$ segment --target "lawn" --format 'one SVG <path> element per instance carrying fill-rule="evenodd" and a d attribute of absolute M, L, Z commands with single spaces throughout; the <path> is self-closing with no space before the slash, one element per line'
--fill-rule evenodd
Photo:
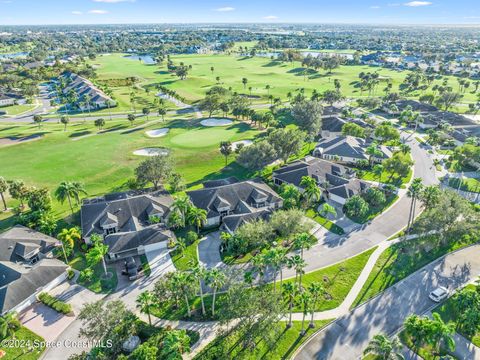
<path fill-rule="evenodd" d="M 356 281 L 367 262 L 369 258 L 376 248 L 374 248 L 353 257 L 323 269 L 304 274 L 302 278 L 302 284 L 306 289 L 312 282 L 319 282 L 323 284 L 326 294 L 323 300 L 319 302 L 316 311 L 321 311 L 333 309 L 339 306 L 343 301 Z M 295 306 L 294 311 L 299 312 L 303 310 Z M 295 278 L 283 282 L 293 282 Z"/>
<path fill-rule="evenodd" d="M 107 120 L 107 125 L 100 135 L 91 122 L 73 122 L 64 132 L 61 124 L 44 124 L 41 129 L 31 124 L 1 124 L 0 129 L 0 137 L 15 136 L 43 135 L 41 140 L 0 148 L 0 157 L 2 161 L 0 175 L 8 179 L 23 179 L 29 186 L 48 187 L 52 193 L 61 181 L 67 180 L 84 182 L 89 197 L 115 191 L 126 189 L 126 181 L 134 176 L 134 168 L 145 158 L 133 155 L 133 151 L 145 147 L 165 147 L 171 149 L 176 169 L 184 178 L 188 188 L 199 187 L 203 181 L 233 175 L 240 179 L 249 177 L 249 172 L 235 162 L 234 156 L 230 156 L 226 167 L 224 158 L 218 150 L 219 143 L 226 140 L 233 141 L 255 138 L 260 133 L 243 122 L 235 122 L 229 126 L 215 129 L 202 127 L 197 119 L 192 119 L 192 114 L 181 114 L 170 117 L 168 121 L 152 124 L 143 129 L 133 130 L 128 121 L 124 119 Z M 145 130 L 167 127 L 171 130 L 166 136 L 159 138 L 150 138 L 145 135 Z M 67 204 L 60 204 L 54 200 L 54 208 L 59 216 L 66 216 L 69 212 Z M 143 118 L 134 123 L 134 127 L 145 124 Z M 198 145 L 189 143 L 189 139 Z M 9 201 L 9 206 L 13 206 L 13 202 Z M 151 117 L 151 122 L 158 119 Z"/>
<path fill-rule="evenodd" d="M 372 249 L 334 265 L 303 275 L 302 280 L 303 286 L 308 287 L 311 282 L 321 282 L 326 290 L 326 294 L 323 300 L 319 302 L 316 311 L 320 311 L 332 309 L 337 307 L 342 303 L 363 269 L 372 253 L 376 249 Z M 201 314 L 201 301 L 199 296 L 191 297 L 190 304 L 192 311 L 192 317 L 188 319 L 186 306 L 182 298 L 177 308 L 173 300 L 161 304 L 151 313 L 159 318 L 171 320 L 186 320 L 201 321 L 212 320 L 210 314 L 210 310 L 212 302 L 212 295 L 207 295 L 203 298 L 207 309 L 207 315 L 204 319 Z M 220 313 L 222 308 L 222 302 L 225 298 L 224 294 L 218 293 L 215 306 L 217 313 Z M 292 282 L 296 279 L 292 278 L 283 282 Z M 255 287 L 247 291 L 255 291 L 259 287 Z M 298 308 L 294 308 L 295 313 L 302 310 Z M 268 284 L 263 286 L 273 286 L 272 284 Z M 279 286 L 278 280 L 276 285 Z"/>
<path fill-rule="evenodd" d="M 23 347 L 19 346 L 0 346 L 0 357 L 4 360 L 34 360 L 39 359 L 45 348 L 42 344 L 45 340 L 25 327 L 21 326 L 20 329 L 15 332 L 15 337 L 16 341 L 22 342 L 25 344 Z M 8 345 L 8 341 L 13 339 L 10 337 L 5 338 L 7 339 L 2 340 L 1 345 L 5 344 Z M 1 354 L 3 350 L 5 354 L 2 358 Z"/>
<path fill-rule="evenodd" d="M 331 221 L 325 218 L 320 215 L 313 209 L 308 209 L 306 212 L 306 216 L 312 219 L 325 228 L 330 231 L 334 233 L 339 235 L 343 235 L 345 233 L 344 232 L 343 228 L 342 228 Z"/>
<path fill-rule="evenodd" d="M 426 360 L 434 360 L 439 359 L 438 355 L 433 355 L 434 352 L 432 347 L 427 345 L 419 348 L 416 348 L 411 339 L 406 332 L 407 331 L 403 331 L 399 334 L 399 338 L 402 343 L 415 352 L 423 359 Z M 442 350 L 441 351 L 441 356 L 448 355 L 448 351 Z M 452 358 L 455 359 L 455 357 Z"/>
<path fill-rule="evenodd" d="M 460 239 L 451 240 L 448 245 L 442 247 L 427 244 L 429 237 L 424 237 L 392 245 L 381 254 L 363 287 L 352 306 L 353 307 L 357 306 L 367 301 L 414 272 L 438 258 L 448 253 L 471 244 L 465 243 Z"/>
<path fill-rule="evenodd" d="M 404 177 L 400 177 L 397 173 L 392 176 L 391 172 L 383 171 L 380 177 L 376 176 L 372 171 L 366 170 L 362 170 L 360 173 L 362 179 L 369 181 L 373 181 L 388 184 L 394 185 L 398 187 L 409 182 L 412 176 L 412 171 L 410 170 L 408 174 Z"/>
<path fill-rule="evenodd" d="M 476 178 L 450 178 L 449 181 L 449 186 L 456 189 L 460 188 L 462 190 L 470 192 L 474 192 L 479 193 L 480 191 L 480 180 Z"/>
<path fill-rule="evenodd" d="M 31 110 L 35 108 L 37 106 L 34 104 L 23 104 L 21 105 L 14 105 L 0 108 L 0 112 L 5 111 L 7 115 L 17 115 Z"/>
<path fill-rule="evenodd" d="M 181 252 L 177 249 L 170 252 L 171 257 L 174 264 L 177 270 L 182 271 L 190 270 L 194 266 L 198 263 L 198 252 L 197 250 L 200 239 L 187 246 L 182 256 Z"/>
<path fill-rule="evenodd" d="M 307 328 L 306 335 L 300 336 L 301 325 L 301 321 L 294 321 L 291 328 L 286 329 L 284 321 L 273 325 L 268 330 L 275 340 L 273 343 L 268 343 L 262 338 L 254 339 L 255 345 L 254 349 L 244 347 L 242 340 L 237 332 L 231 332 L 225 336 L 219 336 L 201 352 L 193 358 L 199 360 L 218 359 L 221 354 L 228 353 L 228 359 L 247 359 L 251 360 L 260 359 L 288 359 L 292 356 L 296 349 L 304 343 L 319 329 L 327 325 L 332 320 L 325 320 L 321 321 L 314 321 L 315 325 L 313 329 Z M 308 328 L 308 322 L 306 321 L 306 325 Z"/>
<path fill-rule="evenodd" d="M 107 271 L 113 275 L 108 280 L 103 280 L 104 270 L 101 262 L 94 266 L 94 275 L 91 281 L 87 282 L 79 279 L 76 281 L 81 285 L 96 293 L 108 293 L 112 292 L 116 289 L 118 281 L 117 275 L 115 267 L 107 267 Z M 85 258 L 83 254 L 79 254 L 68 263 L 73 268 L 79 271 L 84 270 L 87 266 Z"/>
<path fill-rule="evenodd" d="M 454 297 L 450 297 L 447 301 L 440 305 L 432 311 L 438 313 L 445 322 L 455 322 L 457 329 L 462 335 L 468 339 L 475 345 L 480 348 L 480 329 L 478 329 L 477 333 L 472 337 L 465 334 L 459 329 L 457 321 L 460 315 L 458 312 L 456 302 Z M 475 290 L 475 285 L 471 284 L 466 286 L 466 289 Z"/>
<path fill-rule="evenodd" d="M 305 78 L 300 63 L 282 63 L 263 57 L 246 57 L 223 55 L 205 55 L 195 54 L 171 56 L 172 61 L 177 64 L 181 62 L 192 67 L 186 80 L 182 80 L 167 71 L 166 64 L 156 65 L 146 65 L 141 62 L 128 59 L 122 54 L 110 54 L 100 56 L 88 62 L 97 69 L 98 81 L 113 79 L 122 79 L 133 76 L 138 77 L 140 85 L 162 85 L 174 90 L 188 101 L 193 102 L 197 101 L 204 97 L 205 91 L 210 87 L 217 84 L 216 77 L 220 77 L 220 84 L 239 93 L 250 93 L 249 88 L 252 88 L 251 95 L 255 96 L 255 101 L 265 100 L 271 94 L 286 100 L 286 94 L 299 88 L 305 88 L 307 95 L 313 90 L 322 91 L 334 88 L 333 79 L 339 79 L 342 85 L 342 93 L 349 97 L 367 97 L 367 92 L 361 93 L 357 85 L 359 72 L 378 72 L 383 81 L 391 80 L 394 89 L 398 89 L 398 85 L 404 80 L 409 72 L 400 72 L 382 68 L 374 68 L 367 66 L 342 66 L 329 74 L 322 70 Z M 466 93 L 464 101 L 475 101 L 475 94 Z M 456 78 L 444 76 L 451 83 L 456 84 Z M 421 91 L 413 92 L 408 95 L 414 97 L 420 96 Z M 242 83 L 244 76 L 248 81 L 245 88 Z M 267 84 L 271 86 L 269 91 L 265 88 Z M 214 68 L 213 74 L 210 67 Z M 441 82 L 437 79 L 434 83 Z"/>

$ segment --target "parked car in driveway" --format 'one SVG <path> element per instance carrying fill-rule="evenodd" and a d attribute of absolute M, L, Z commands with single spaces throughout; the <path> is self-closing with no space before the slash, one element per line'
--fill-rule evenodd
<path fill-rule="evenodd" d="M 439 287 L 434 290 L 430 292 L 429 297 L 431 300 L 438 303 L 448 297 L 448 290 L 444 287 Z"/>
<path fill-rule="evenodd" d="M 137 265 L 134 258 L 132 257 L 127 257 L 125 260 L 125 270 L 121 273 L 123 273 L 128 276 L 128 279 L 133 281 L 133 280 L 137 279 L 138 275 L 138 272 Z"/>

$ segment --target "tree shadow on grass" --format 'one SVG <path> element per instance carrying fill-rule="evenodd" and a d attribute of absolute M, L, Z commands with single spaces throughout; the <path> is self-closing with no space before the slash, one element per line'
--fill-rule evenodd
<path fill-rule="evenodd" d="M 80 131 L 72 133 L 68 136 L 71 138 L 74 138 L 83 136 L 88 135 L 92 133 L 92 131 L 88 130 L 84 130 L 86 131 Z"/>
<path fill-rule="evenodd" d="M 268 63 L 261 66 L 263 67 L 273 67 L 277 66 L 281 64 L 281 63 L 282 62 L 273 60 Z"/>

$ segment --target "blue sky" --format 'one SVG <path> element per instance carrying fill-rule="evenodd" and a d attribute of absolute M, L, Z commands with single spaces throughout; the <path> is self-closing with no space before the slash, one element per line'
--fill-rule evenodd
<path fill-rule="evenodd" d="M 252 22 L 298 22 L 321 23 L 363 23 L 398 24 L 480 24 L 480 7 L 479 0 L 402 0 L 302 0 L 291 1 L 279 0 L 152 0 L 0 0 L 0 25 L 23 24 L 85 24 L 128 23 Z"/>

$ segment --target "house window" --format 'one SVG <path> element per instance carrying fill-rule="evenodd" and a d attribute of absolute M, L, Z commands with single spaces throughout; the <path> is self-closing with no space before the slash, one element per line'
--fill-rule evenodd
<path fill-rule="evenodd" d="M 111 228 L 105 229 L 105 234 L 107 235 L 116 233 L 117 231 L 115 227 Z"/>

